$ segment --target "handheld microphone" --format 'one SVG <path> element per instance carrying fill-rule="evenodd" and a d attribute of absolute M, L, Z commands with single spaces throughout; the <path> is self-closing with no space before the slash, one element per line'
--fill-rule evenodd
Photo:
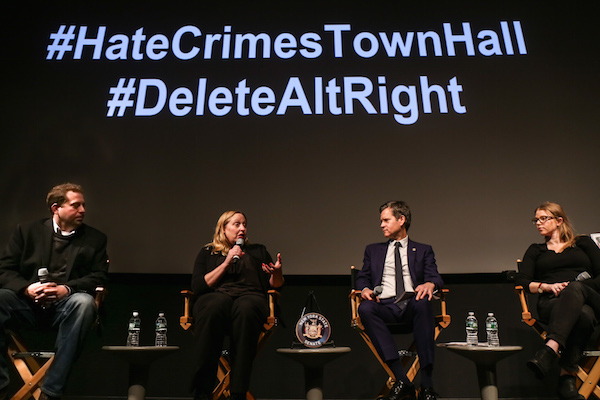
<path fill-rule="evenodd" d="M 383 286 L 381 285 L 377 286 L 373 289 L 373 295 L 377 297 L 381 295 L 383 291 Z"/>
<path fill-rule="evenodd" d="M 48 281 L 48 274 L 49 276 L 48 269 L 45 267 L 40 267 L 38 270 L 38 279 L 40 283 L 47 283 Z M 44 311 L 47 307 L 47 306 L 46 302 L 41 302 L 37 300 L 35 300 L 35 302 L 40 304 L 41 307 Z"/>
<path fill-rule="evenodd" d="M 40 267 L 38 270 L 38 278 L 40 283 L 44 283 L 48 282 L 48 274 L 49 276 L 48 269 L 45 267 Z"/>
<path fill-rule="evenodd" d="M 588 271 L 584 271 L 578 275 L 575 280 L 578 281 L 582 281 L 591 278 L 591 276 Z"/>
<path fill-rule="evenodd" d="M 232 263 L 231 263 L 229 271 L 232 273 L 236 274 L 240 273 L 239 269 L 238 264 L 240 257 L 239 255 L 234 255 L 232 259 Z M 245 242 L 244 239 L 240 237 L 236 241 L 234 246 L 244 247 L 243 246 Z"/>
<path fill-rule="evenodd" d="M 236 241 L 235 246 L 238 246 L 243 247 L 243 246 L 245 242 L 243 238 L 238 238 Z M 233 264 L 236 265 L 240 258 L 240 256 L 238 255 L 234 255 L 233 258 Z"/>

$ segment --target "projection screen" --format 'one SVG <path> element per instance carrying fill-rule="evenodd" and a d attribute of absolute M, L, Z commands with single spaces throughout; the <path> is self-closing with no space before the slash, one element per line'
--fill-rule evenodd
<path fill-rule="evenodd" d="M 379 205 L 391 199 L 407 200 L 413 211 L 410 239 L 433 245 L 441 273 L 497 272 L 513 268 L 530 243 L 542 241 L 530 221 L 535 207 L 546 199 L 562 204 L 581 235 L 599 231 L 599 55 L 596 29 L 597 2 L 574 5 L 508 1 L 497 4 L 386 1 L 382 2 L 197 2 L 33 3 L 4 5 L 2 67 L 3 73 L 0 244 L 3 248 L 16 224 L 48 215 L 44 198 L 52 185 L 70 180 L 84 185 L 87 204 L 86 222 L 108 234 L 112 273 L 191 273 L 196 253 L 211 239 L 218 216 L 227 209 L 242 209 L 248 217 L 249 240 L 266 245 L 272 255 L 282 252 L 285 274 L 343 275 L 351 265 L 361 266 L 365 245 L 384 240 L 379 227 Z"/>

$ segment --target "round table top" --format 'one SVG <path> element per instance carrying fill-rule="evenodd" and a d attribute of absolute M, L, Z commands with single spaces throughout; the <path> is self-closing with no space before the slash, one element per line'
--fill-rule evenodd
<path fill-rule="evenodd" d="M 280 348 L 276 351 L 280 353 L 293 354 L 315 354 L 338 353 L 346 353 L 351 351 L 351 347 L 321 347 L 317 348 Z"/>
<path fill-rule="evenodd" d="M 451 342 L 447 343 L 441 343 L 436 346 L 440 347 L 444 347 L 455 350 L 461 351 L 484 352 L 513 352 L 522 350 L 524 348 L 521 346 L 488 346 L 487 343 L 480 343 L 477 345 L 467 345 L 466 342 Z"/>
<path fill-rule="evenodd" d="M 453 352 L 471 360 L 481 366 L 492 366 L 502 359 L 522 350 L 522 346 L 488 346 L 487 343 L 481 343 L 477 345 L 468 345 L 464 342 L 453 342 L 447 343 L 438 344 L 439 347 L 444 347 Z"/>

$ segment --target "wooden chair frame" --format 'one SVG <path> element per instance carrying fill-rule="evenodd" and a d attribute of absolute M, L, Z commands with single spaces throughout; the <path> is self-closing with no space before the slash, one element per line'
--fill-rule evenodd
<path fill-rule="evenodd" d="M 600 387 L 599 385 L 600 377 L 600 352 L 599 350 L 594 352 L 586 352 L 583 354 L 592 357 L 582 366 L 578 366 L 577 376 L 581 384 L 578 392 L 587 399 L 593 394 L 600 400 Z M 527 294 L 525 290 L 522 286 L 515 286 L 515 291 L 519 298 L 521 304 L 522 310 L 521 318 L 523 322 L 532 327 L 545 342 L 547 333 L 543 325 L 532 316 L 528 304 Z M 600 350 L 600 343 L 598 349 Z"/>
<path fill-rule="evenodd" d="M 358 331 L 360 335 L 384 369 L 388 375 L 386 383 L 379 393 L 382 397 L 389 391 L 395 382 L 395 377 L 392 371 L 382 359 L 377 352 L 361 321 L 358 311 L 359 306 L 362 300 L 361 295 L 361 290 L 354 289 L 355 285 L 355 278 L 358 271 L 354 266 L 351 267 L 352 281 L 352 289 L 349 296 L 351 309 L 351 327 Z M 399 352 L 402 357 L 402 364 L 411 382 L 414 380 L 420 368 L 419 358 L 416 354 L 416 346 L 413 342 L 408 349 Z M 435 317 L 435 333 L 434 338 L 437 339 L 442 330 L 449 326 L 452 317 L 447 313 L 446 296 L 450 291 L 447 289 L 443 289 L 438 292 L 437 297 L 439 296 L 441 310 L 441 314 Z"/>
<path fill-rule="evenodd" d="M 7 330 L 7 334 L 8 342 L 7 351 L 9 359 L 13 364 L 19 375 L 23 381 L 23 385 L 11 398 L 11 400 L 24 400 L 32 397 L 36 400 L 38 400 L 41 394 L 41 386 L 48 370 L 54 360 L 54 352 L 46 351 L 30 351 L 25 344 L 14 331 Z M 95 303 L 98 314 L 96 324 L 99 323 L 100 314 L 99 312 L 106 292 L 104 287 L 97 287 L 95 293 Z"/>
<path fill-rule="evenodd" d="M 225 350 L 219 359 L 218 366 L 217 377 L 218 383 L 213 391 L 212 400 L 226 400 L 230 395 L 230 374 L 231 368 L 227 357 L 227 353 Z M 259 351 L 263 348 L 267 340 L 272 334 L 274 329 L 278 324 L 278 319 L 276 315 L 276 308 L 280 295 L 278 291 L 274 290 L 268 290 L 269 314 L 261 332 L 257 345 Z M 189 330 L 193 325 L 193 319 L 190 315 L 191 298 L 193 297 L 193 292 L 188 290 L 182 290 L 181 293 L 184 297 L 184 303 L 183 316 L 180 317 L 180 325 L 185 330 Z M 246 394 L 246 400 L 256 400 L 249 390 Z"/>

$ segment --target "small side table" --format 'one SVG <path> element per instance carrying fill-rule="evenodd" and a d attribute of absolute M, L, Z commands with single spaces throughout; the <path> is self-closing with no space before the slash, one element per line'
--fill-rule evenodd
<path fill-rule="evenodd" d="M 478 381 L 482 400 L 498 400 L 498 394 L 496 370 L 496 363 L 501 360 L 513 354 L 522 350 L 522 346 L 503 346 L 491 347 L 486 344 L 472 345 L 468 345 L 464 342 L 454 342 L 438 344 L 439 347 L 444 347 L 453 352 L 467 358 L 475 363 L 477 369 Z"/>
<path fill-rule="evenodd" d="M 319 348 L 301 348 L 297 349 L 291 348 L 278 348 L 277 352 L 290 358 L 304 365 L 306 400 L 323 400 L 323 366 L 334 359 L 351 351 L 351 347 L 323 347 Z"/>
<path fill-rule="evenodd" d="M 125 360 L 129 365 L 129 379 L 128 400 L 143 400 L 145 397 L 146 387 L 148 382 L 149 368 L 151 363 L 157 359 L 180 349 L 178 346 L 141 346 L 137 347 L 129 346 L 103 346 L 102 349 L 118 356 Z"/>

